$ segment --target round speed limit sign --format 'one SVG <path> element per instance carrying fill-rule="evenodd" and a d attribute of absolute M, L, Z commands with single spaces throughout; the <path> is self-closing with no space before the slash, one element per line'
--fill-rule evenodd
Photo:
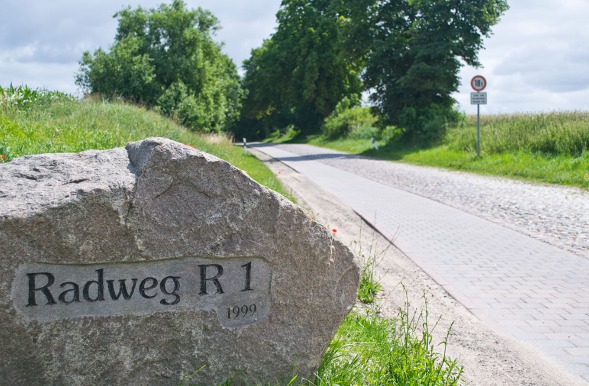
<path fill-rule="evenodd" d="M 479 92 L 485 89 L 487 84 L 486 80 L 483 76 L 479 75 L 475 75 L 471 80 L 471 86 L 475 91 Z"/>

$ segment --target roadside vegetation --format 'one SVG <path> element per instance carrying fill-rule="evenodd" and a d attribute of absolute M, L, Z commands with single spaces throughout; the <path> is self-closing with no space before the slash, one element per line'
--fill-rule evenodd
<path fill-rule="evenodd" d="M 195 133 L 156 113 L 134 105 L 106 102 L 98 98 L 77 100 L 66 94 L 12 86 L 5 88 L 0 87 L 0 164 L 21 156 L 50 152 L 77 152 L 92 149 L 107 149 L 124 145 L 128 142 L 154 136 L 166 137 L 218 156 L 243 169 L 259 182 L 286 195 L 286 193 L 270 170 L 252 155 L 233 145 L 227 136 Z M 312 385 L 331 385 L 336 384 L 359 385 L 369 384 L 430 385 L 456 385 L 462 371 L 456 362 L 446 357 L 434 343 L 431 334 L 433 328 L 427 319 L 427 311 L 411 314 L 408 303 L 393 320 L 379 315 L 376 297 L 380 289 L 375 272 L 376 259 L 370 249 L 365 258 L 363 250 L 357 252 L 363 259 L 362 283 L 359 292 L 359 302 L 365 306 L 355 309 L 344 321 L 326 352 L 316 379 L 312 382 L 293 378 L 292 384 L 301 382 Z M 440 344 L 445 347 L 445 341 Z"/>
<path fill-rule="evenodd" d="M 317 374 L 317 378 L 311 385 L 316 386 L 347 385 L 457 385 L 461 378 L 463 369 L 456 361 L 446 356 L 446 347 L 451 330 L 447 332 L 443 342 L 434 342 L 432 335 L 437 325 L 429 320 L 427 299 L 424 295 L 424 306 L 422 310 L 416 310 L 406 301 L 403 308 L 399 309 L 395 318 L 385 318 L 380 314 L 379 297 L 382 287 L 378 280 L 376 266 L 387 250 L 378 251 L 372 243 L 367 249 L 361 244 L 355 244 L 354 253 L 361 261 L 362 266 L 357 305 L 344 321 L 327 349 Z"/>
<path fill-rule="evenodd" d="M 244 63 L 243 87 L 247 92 L 243 102 L 240 119 L 234 128 L 237 138 L 263 139 L 277 128 L 293 127 L 305 134 L 318 134 L 325 119 L 331 116 L 342 102 L 358 100 L 360 95 L 367 95 L 374 107 L 373 112 L 381 127 L 393 125 L 402 128 L 403 139 L 424 143 L 434 142 L 443 136 L 446 121 L 456 121 L 455 102 L 451 95 L 461 84 L 458 76 L 461 65 L 481 66 L 477 54 L 483 47 L 484 38 L 491 35 L 491 31 L 509 7 L 506 0 L 481 0 L 476 2 L 445 0 L 416 1 L 412 0 L 385 1 L 331 0 L 295 0 L 282 2 L 276 16 L 277 25 L 274 33 L 259 46 Z M 357 108 L 350 114 L 363 114 Z"/>
<path fill-rule="evenodd" d="M 184 0 L 173 0 L 153 8 L 126 7 L 113 15 L 118 23 L 112 46 L 83 52 L 74 81 L 85 92 L 112 101 L 124 100 L 153 110 L 198 133 L 228 133 L 251 141 L 265 139 L 274 132 L 305 134 L 304 141 L 381 158 L 584 186 L 588 180 L 577 171 L 587 158 L 580 158 L 587 144 L 577 138 L 562 141 L 558 132 L 543 133 L 544 138 L 530 147 L 503 150 L 502 145 L 521 144 L 538 137 L 534 134 L 514 139 L 507 134 L 515 131 L 497 126 L 497 138 L 484 136 L 484 144 L 495 143 L 499 148 L 484 147 L 484 158 L 472 158 L 472 124 L 457 112 L 452 95 L 460 84 L 458 74 L 462 64 L 480 66 L 478 55 L 484 41 L 509 7 L 505 0 L 482 0 L 476 4 L 446 0 L 381 2 L 370 0 L 359 5 L 356 0 L 296 0 L 282 3 L 276 15 L 277 28 L 243 63 L 243 76 L 239 75 L 236 64 L 223 52 L 223 44 L 214 40 L 221 23 L 211 12 L 201 8 L 191 9 Z M 373 107 L 369 109 L 361 106 L 359 97 L 366 94 Z M 381 148 L 378 152 L 371 151 L 372 137 Z"/>
<path fill-rule="evenodd" d="M 92 53 L 84 51 L 80 64 L 80 69 L 75 78 L 78 85 L 88 93 L 98 93 L 110 100 L 122 99 L 155 109 L 163 115 L 170 117 L 193 130 L 206 133 L 223 131 L 238 119 L 243 93 L 237 67 L 229 57 L 222 52 L 222 45 L 212 39 L 220 27 L 219 21 L 210 11 L 199 8 L 190 10 L 182 0 L 175 0 L 152 9 L 126 7 L 114 15 L 118 22 L 116 34 L 109 50 L 99 48 Z"/>
<path fill-rule="evenodd" d="M 462 375 L 462 367 L 454 360 L 446 356 L 446 347 L 450 331 L 443 342 L 434 342 L 432 336 L 435 327 L 428 318 L 427 305 L 421 312 L 411 311 L 408 303 L 404 308 L 398 310 L 396 318 L 390 319 L 380 316 L 377 308 L 367 308 L 363 313 L 355 309 L 344 321 L 326 352 L 320 367 L 316 381 L 311 384 L 318 386 L 341 385 L 458 385 Z"/>
<path fill-rule="evenodd" d="M 293 200 L 292 196 L 284 190 L 274 174 L 253 155 L 245 152 L 232 144 L 232 138 L 223 134 L 199 134 L 185 128 L 173 121 L 145 108 L 121 102 L 110 103 L 97 98 L 78 100 L 68 95 L 58 92 L 33 90 L 25 86 L 4 88 L 0 87 L 0 162 L 8 162 L 14 158 L 30 154 L 76 152 L 92 149 L 107 149 L 124 146 L 129 142 L 155 136 L 164 137 L 192 146 L 221 158 L 246 171 L 253 179 Z"/>
<path fill-rule="evenodd" d="M 275 132 L 267 141 L 305 143 L 351 153 L 387 160 L 397 161 L 420 165 L 438 167 L 553 184 L 568 185 L 589 189 L 589 112 L 559 112 L 531 114 L 481 116 L 481 157 L 476 156 L 476 116 L 461 116 L 457 123 L 447 124 L 446 135 L 435 144 L 426 146 L 404 141 L 401 128 L 390 126 L 377 129 L 368 107 L 354 107 L 335 114 L 326 120 L 321 134 L 303 135 L 293 129 Z M 375 140 L 378 150 L 373 145 L 371 138 Z M 339 122 L 334 128 L 332 122 Z"/>
<path fill-rule="evenodd" d="M 451 94 L 457 90 L 460 83 L 458 76 L 461 65 L 481 66 L 477 54 L 508 7 L 506 0 L 481 0 L 474 4 L 465 1 L 439 0 L 422 1 L 402 0 L 391 2 L 344 0 L 295 0 L 282 2 L 276 16 L 277 29 L 243 62 L 243 76 L 239 75 L 236 64 L 223 52 L 223 44 L 215 41 L 216 32 L 221 28 L 219 21 L 211 12 L 201 8 L 192 9 L 182 0 L 174 0 L 151 9 L 126 7 L 114 15 L 118 23 L 112 46 L 83 52 L 75 82 L 87 94 L 99 94 L 109 100 L 123 99 L 155 110 L 198 132 L 232 132 L 238 138 L 263 139 L 276 128 L 294 127 L 305 134 L 317 134 L 324 121 L 346 102 L 358 102 L 361 94 L 367 95 L 374 107 L 372 111 L 380 127 L 394 125 L 401 128 L 404 139 L 424 143 L 433 143 L 444 135 L 445 123 L 458 119 Z M 363 114 L 363 109 L 354 109 L 350 114 Z"/>

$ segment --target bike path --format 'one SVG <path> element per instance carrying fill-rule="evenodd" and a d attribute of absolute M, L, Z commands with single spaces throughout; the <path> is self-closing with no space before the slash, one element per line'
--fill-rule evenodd
<path fill-rule="evenodd" d="M 536 348 L 569 371 L 589 383 L 589 260 L 502 226 L 433 200 L 320 163 L 321 159 L 329 154 L 300 155 L 280 149 L 280 145 L 256 145 L 257 149 L 286 164 L 347 204 L 376 228 L 474 314 L 492 327 Z"/>

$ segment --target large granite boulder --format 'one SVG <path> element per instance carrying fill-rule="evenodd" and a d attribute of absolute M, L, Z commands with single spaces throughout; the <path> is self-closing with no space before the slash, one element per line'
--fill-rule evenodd
<path fill-rule="evenodd" d="M 193 384 L 213 384 L 228 380 L 244 384 L 281 382 L 298 373 L 299 379 L 312 378 L 327 345 L 355 301 L 360 271 L 350 251 L 294 204 L 250 179 L 245 173 L 218 158 L 167 139 L 153 138 L 108 151 L 88 151 L 76 154 L 50 154 L 22 157 L 0 167 L 0 384 L 58 385 L 131 384 L 177 385 L 183 380 Z"/>

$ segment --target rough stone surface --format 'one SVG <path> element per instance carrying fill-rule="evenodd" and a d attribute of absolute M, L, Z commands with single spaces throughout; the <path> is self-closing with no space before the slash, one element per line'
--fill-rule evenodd
<path fill-rule="evenodd" d="M 191 384 L 214 384 L 230 379 L 238 383 L 276 383 L 298 373 L 299 379 L 312 377 L 325 348 L 355 300 L 360 272 L 351 252 L 299 208 L 277 194 L 257 184 L 238 169 L 210 155 L 166 139 L 153 138 L 108 151 L 90 151 L 77 154 L 52 154 L 22 157 L 0 167 L 0 380 L 0 384 L 46 385 L 51 384 L 177 384 L 192 373 Z"/>

